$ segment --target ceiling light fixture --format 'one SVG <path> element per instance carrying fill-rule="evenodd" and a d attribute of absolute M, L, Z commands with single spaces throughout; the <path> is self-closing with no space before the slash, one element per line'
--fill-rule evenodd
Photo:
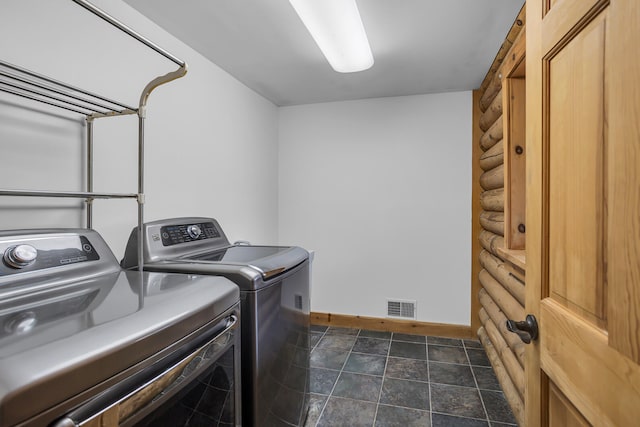
<path fill-rule="evenodd" d="M 374 60 L 355 0 L 289 0 L 291 4 L 334 70 L 343 73 L 363 71 L 373 66 Z"/>

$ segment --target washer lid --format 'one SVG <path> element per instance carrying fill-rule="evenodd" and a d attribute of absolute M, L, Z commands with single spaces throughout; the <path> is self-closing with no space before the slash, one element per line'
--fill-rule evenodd
<path fill-rule="evenodd" d="M 302 248 L 296 247 L 251 246 L 233 246 L 221 250 L 191 257 L 189 259 L 196 261 L 208 261 L 213 263 L 243 266 L 247 266 L 257 270 L 265 281 L 291 269 L 308 259 L 308 252 Z"/>
<path fill-rule="evenodd" d="M 5 299 L 0 295 L 0 425 L 13 425 L 93 387 L 165 349 L 221 314 L 239 301 L 239 288 L 225 278 L 219 277 L 164 273 L 140 273 L 136 271 L 126 271 L 90 279 L 23 293 Z"/>
<path fill-rule="evenodd" d="M 227 263 L 233 263 L 252 264 L 260 261 L 265 258 L 291 251 L 292 248 L 288 247 L 258 246 L 248 246 L 232 246 L 216 251 L 197 256 L 191 258 L 195 260 L 200 260 L 213 261 Z"/>

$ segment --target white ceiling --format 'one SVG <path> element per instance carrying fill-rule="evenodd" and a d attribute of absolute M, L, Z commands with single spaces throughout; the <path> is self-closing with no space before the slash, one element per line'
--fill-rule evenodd
<path fill-rule="evenodd" d="M 375 60 L 373 67 L 363 72 L 344 74 L 333 71 L 287 0 L 123 0 L 245 84 L 279 106 L 379 97 L 409 95 L 469 90 L 478 88 L 524 2 L 518 0 L 357 0 L 358 6 Z"/>

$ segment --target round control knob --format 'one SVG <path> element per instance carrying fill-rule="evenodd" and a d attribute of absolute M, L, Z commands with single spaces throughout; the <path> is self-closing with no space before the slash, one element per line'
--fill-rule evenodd
<path fill-rule="evenodd" d="M 11 334 L 20 335 L 26 333 L 30 331 L 36 326 L 37 322 L 37 318 L 35 313 L 30 311 L 26 311 L 18 314 L 8 320 L 5 324 L 5 331 Z"/>
<path fill-rule="evenodd" d="M 197 225 L 189 225 L 187 228 L 187 232 L 190 237 L 195 240 L 196 239 L 202 234 L 202 232 L 201 228 Z"/>
<path fill-rule="evenodd" d="M 17 268 L 23 268 L 31 264 L 35 261 L 37 256 L 37 252 L 36 248 L 27 244 L 17 245 L 18 246 L 9 247 L 4 253 L 4 260 L 6 264 L 12 267 Z"/>

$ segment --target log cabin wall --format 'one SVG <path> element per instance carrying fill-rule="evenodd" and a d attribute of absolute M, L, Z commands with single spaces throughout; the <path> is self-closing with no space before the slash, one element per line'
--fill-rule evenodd
<path fill-rule="evenodd" d="M 509 179 L 509 174 L 505 174 L 505 150 L 507 139 L 505 133 L 508 117 L 503 85 L 505 78 L 503 74 L 505 67 L 512 66 L 518 54 L 521 60 L 524 54 L 525 24 L 525 8 L 524 5 L 499 51 L 480 88 L 474 92 L 474 133 L 473 214 L 472 319 L 472 327 L 477 334 L 489 358 L 506 397 L 519 424 L 523 426 L 525 381 L 524 368 L 524 344 L 517 335 L 507 330 L 506 319 L 524 320 L 525 316 L 524 263 L 505 248 L 505 207 L 508 203 L 505 190 L 505 176 Z"/>

